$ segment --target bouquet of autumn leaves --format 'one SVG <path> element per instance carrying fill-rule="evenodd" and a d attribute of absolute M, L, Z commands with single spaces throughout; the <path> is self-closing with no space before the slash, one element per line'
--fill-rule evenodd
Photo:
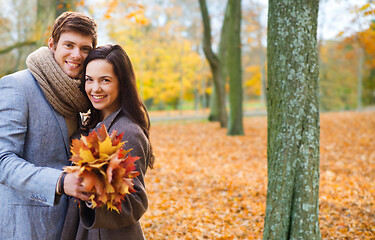
<path fill-rule="evenodd" d="M 64 171 L 68 173 L 72 172 L 79 171 L 79 176 L 83 178 L 83 186 L 87 189 L 91 190 L 92 194 L 90 198 L 93 208 L 106 205 L 108 209 L 114 210 L 120 213 L 121 209 L 121 204 L 126 194 L 135 192 L 132 179 L 140 174 L 136 170 L 134 162 L 140 157 L 131 157 L 128 153 L 133 149 L 125 150 L 124 148 L 125 142 L 122 142 L 123 133 L 117 135 L 117 131 L 113 131 L 110 136 L 104 124 L 96 131 L 92 131 L 88 136 L 81 136 L 81 139 L 73 139 L 71 147 L 72 155 L 70 159 L 74 164 L 71 166 L 64 167 Z"/>

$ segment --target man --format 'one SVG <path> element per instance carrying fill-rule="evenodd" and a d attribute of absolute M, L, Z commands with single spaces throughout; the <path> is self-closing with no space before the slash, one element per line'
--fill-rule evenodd
<path fill-rule="evenodd" d="M 45 239 L 52 240 L 60 238 L 67 207 L 67 197 L 64 193 L 87 201 L 88 197 L 77 175 L 61 173 L 63 166 L 70 165 L 68 160 L 69 152 L 69 136 L 77 129 L 78 117 L 78 112 L 84 112 L 88 109 L 89 103 L 87 99 L 78 88 L 79 76 L 85 59 L 88 54 L 96 45 L 97 39 L 96 24 L 94 20 L 84 14 L 73 12 L 65 12 L 57 18 L 52 28 L 51 36 L 48 42 L 48 47 L 42 47 L 29 55 L 26 61 L 28 69 L 3 77 L 0 81 L 0 229 L 0 239 L 14 239 L 18 240 L 31 239 Z"/>

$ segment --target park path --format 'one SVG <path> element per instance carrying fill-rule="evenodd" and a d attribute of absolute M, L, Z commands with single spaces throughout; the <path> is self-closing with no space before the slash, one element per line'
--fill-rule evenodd
<path fill-rule="evenodd" d="M 204 120 L 208 118 L 208 112 L 206 111 L 184 111 L 180 112 L 178 111 L 170 112 L 166 112 L 162 113 L 162 112 L 155 113 L 155 115 L 151 110 L 150 115 L 151 122 L 173 121 L 180 120 L 184 121 L 189 120 Z M 243 113 L 245 117 L 258 116 L 266 116 L 268 111 L 264 110 L 248 110 Z"/>

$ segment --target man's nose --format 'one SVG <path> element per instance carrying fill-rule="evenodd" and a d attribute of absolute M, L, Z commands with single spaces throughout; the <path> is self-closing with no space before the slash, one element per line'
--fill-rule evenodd
<path fill-rule="evenodd" d="M 76 48 L 73 49 L 71 54 L 72 58 L 76 59 L 80 59 L 81 58 L 81 54 L 80 49 L 76 47 Z"/>

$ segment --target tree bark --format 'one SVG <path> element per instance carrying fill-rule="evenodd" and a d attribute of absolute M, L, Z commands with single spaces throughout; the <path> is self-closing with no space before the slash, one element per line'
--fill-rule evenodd
<path fill-rule="evenodd" d="M 219 116 L 219 110 L 217 92 L 216 88 L 217 88 L 216 84 L 213 84 L 212 87 L 211 95 L 209 97 L 210 101 L 209 102 L 210 114 L 209 112 L 208 120 L 213 122 L 218 121 L 220 121 Z"/>
<path fill-rule="evenodd" d="M 277 1 L 269 0 L 267 53 L 268 61 L 268 92 L 267 96 L 268 118 L 268 140 L 267 144 L 268 178 L 267 203 L 263 239 L 275 239 L 279 240 L 290 239 L 321 239 L 319 224 L 319 140 L 320 134 L 319 117 L 318 84 L 319 68 L 317 54 L 317 33 L 318 0 L 295 1 L 289 0 Z"/>
<path fill-rule="evenodd" d="M 244 135 L 243 124 L 243 111 L 242 107 L 243 103 L 242 76 L 241 49 L 241 0 L 228 0 L 226 15 L 228 20 L 228 26 L 225 38 L 227 39 L 226 44 L 227 42 L 226 68 L 229 78 L 229 88 L 230 86 L 229 98 L 230 110 L 227 135 Z"/>
<path fill-rule="evenodd" d="M 221 30 L 220 38 L 219 51 L 218 55 L 219 55 L 220 62 L 222 71 L 221 72 L 222 76 L 222 80 L 223 82 L 220 87 L 223 88 L 225 93 L 225 87 L 227 80 L 227 76 L 228 76 L 226 60 L 227 58 L 227 51 L 228 41 L 227 37 L 228 33 L 228 14 L 225 14 L 224 17 L 223 24 Z M 217 95 L 218 89 L 217 91 L 217 86 L 212 87 L 212 91 L 210 99 L 210 109 L 209 120 L 212 121 L 219 121 L 219 105 Z M 228 3 L 226 7 L 225 13 L 227 13 L 228 9 Z M 226 95 L 224 99 L 226 106 Z"/>
<path fill-rule="evenodd" d="M 218 116 L 221 127 L 227 127 L 227 114 L 225 106 L 225 88 L 222 73 L 222 66 L 220 60 L 217 55 L 213 52 L 212 48 L 211 35 L 211 28 L 206 1 L 204 0 L 199 0 L 200 7 L 202 16 L 204 30 L 203 47 L 204 52 L 207 59 L 209 63 L 213 77 L 214 86 L 216 93 L 216 99 L 218 106 Z"/>

